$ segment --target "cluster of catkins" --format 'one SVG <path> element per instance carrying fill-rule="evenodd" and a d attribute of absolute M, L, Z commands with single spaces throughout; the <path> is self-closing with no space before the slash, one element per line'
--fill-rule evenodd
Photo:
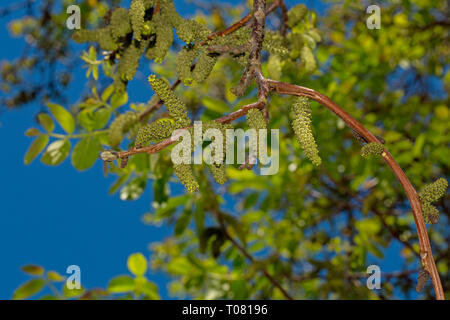
<path fill-rule="evenodd" d="M 162 62 L 174 40 L 173 30 L 186 45 L 178 52 L 176 60 L 176 69 L 180 80 L 186 85 L 202 82 L 208 77 L 221 53 L 228 52 L 243 66 L 247 68 L 249 49 L 247 45 L 251 35 L 251 28 L 246 25 L 229 35 L 209 38 L 210 31 L 203 25 L 193 20 L 185 20 L 177 13 L 172 0 L 132 0 L 129 9 L 119 8 L 113 10 L 107 26 L 94 30 L 80 30 L 73 35 L 76 42 L 97 42 L 101 49 L 112 52 L 108 55 L 118 61 L 114 80 L 115 90 L 124 90 L 128 81 L 132 80 L 138 68 L 140 56 L 144 55 L 158 63 Z M 151 75 L 148 80 L 156 94 L 166 105 L 170 118 L 159 119 L 141 127 L 138 114 L 134 112 L 127 112 L 116 117 L 109 127 L 109 139 L 112 147 L 118 147 L 127 132 L 136 133 L 135 147 L 142 147 L 150 143 L 155 143 L 169 137 L 176 129 L 189 127 L 190 122 L 185 104 L 171 89 L 167 81 Z M 283 38 L 279 32 L 266 30 L 262 48 L 270 53 L 269 75 L 281 73 L 281 59 L 301 57 L 305 65 L 305 70 L 311 69 L 311 60 L 315 63 L 311 50 L 306 50 L 307 45 L 298 33 L 294 32 Z M 292 123 L 298 139 L 308 158 L 317 166 L 321 162 L 312 133 L 309 105 L 307 101 L 300 98 L 292 107 L 291 112 L 293 119 Z M 174 171 L 189 191 L 193 192 L 198 189 L 191 165 L 174 165 Z M 251 109 L 246 116 L 249 127 L 257 131 L 268 128 L 261 110 Z M 297 5 L 290 10 L 288 16 L 288 26 L 293 28 L 305 19 L 307 11 L 305 5 Z M 221 184 L 226 182 L 225 156 L 223 154 L 222 161 L 208 165 L 215 180 Z M 223 131 L 230 126 L 213 121 L 203 123 L 203 131 L 213 127 Z M 233 50 L 213 51 L 214 47 L 228 48 Z M 225 154 L 226 144 L 222 150 Z"/>
<path fill-rule="evenodd" d="M 176 11 L 172 0 L 160 0 L 158 8 L 155 7 L 156 0 L 132 0 L 129 9 L 118 8 L 113 11 L 107 26 L 94 30 L 83 29 L 76 32 L 73 37 L 76 42 L 97 42 L 101 49 L 114 52 L 114 57 L 118 59 L 117 70 L 114 83 L 117 90 L 124 90 L 126 85 L 134 76 L 138 67 L 140 57 L 145 53 L 146 57 L 158 63 L 162 62 L 174 41 L 173 28 L 176 30 L 178 37 L 190 47 L 195 47 L 198 42 L 206 40 L 210 32 L 205 26 L 193 20 L 183 19 Z M 209 75 L 217 57 L 197 48 L 195 52 L 199 55 L 197 66 L 193 72 L 193 79 L 198 82 L 203 81 Z M 190 69 L 193 61 L 186 61 L 186 68 Z"/>

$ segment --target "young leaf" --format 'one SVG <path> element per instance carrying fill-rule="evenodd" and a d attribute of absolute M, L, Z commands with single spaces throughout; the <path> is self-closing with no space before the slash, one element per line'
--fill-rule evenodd
<path fill-rule="evenodd" d="M 44 268 L 40 267 L 42 266 L 34 265 L 28 265 L 21 267 L 21 270 L 26 273 L 30 275 L 36 276 L 40 276 L 44 274 Z"/>
<path fill-rule="evenodd" d="M 71 160 L 73 166 L 80 171 L 85 170 L 91 167 L 95 162 L 101 149 L 101 145 L 96 137 L 91 136 L 81 139 L 74 148 L 72 153 Z"/>
<path fill-rule="evenodd" d="M 45 279 L 41 279 L 37 278 L 39 279 L 33 279 L 29 281 L 17 288 L 13 295 L 13 299 L 16 300 L 20 300 L 25 299 L 36 294 L 41 291 L 45 284 Z"/>
<path fill-rule="evenodd" d="M 147 269 L 147 261 L 143 254 L 141 253 L 134 253 L 129 256 L 127 262 L 127 266 L 130 272 L 136 276 L 142 276 L 146 273 Z"/>
<path fill-rule="evenodd" d="M 61 106 L 57 104 L 50 103 L 46 103 L 51 113 L 59 124 L 68 134 L 72 134 L 74 132 L 75 126 L 75 122 L 74 118 L 71 113 Z"/>
<path fill-rule="evenodd" d="M 46 150 L 42 156 L 41 161 L 45 164 L 55 166 L 59 164 L 64 161 L 69 154 L 71 147 L 70 141 L 67 139 L 58 140 L 53 142 L 48 146 Z"/>
<path fill-rule="evenodd" d="M 25 155 L 24 162 L 27 165 L 31 163 L 36 157 L 38 155 L 41 153 L 49 141 L 49 137 L 46 135 L 40 135 L 33 141 Z"/>
<path fill-rule="evenodd" d="M 121 275 L 123 276 L 118 276 L 112 279 L 109 283 L 107 289 L 109 293 L 124 293 L 133 291 L 135 287 L 135 282 L 133 278 L 127 275 Z"/>
<path fill-rule="evenodd" d="M 52 119 L 49 115 L 45 113 L 42 113 L 38 115 L 38 118 L 39 122 L 46 131 L 51 132 L 54 130 L 54 123 Z"/>

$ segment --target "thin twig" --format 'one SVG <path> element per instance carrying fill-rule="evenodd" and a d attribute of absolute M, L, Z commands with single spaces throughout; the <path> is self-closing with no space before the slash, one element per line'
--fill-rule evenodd
<path fill-rule="evenodd" d="M 230 235 L 228 231 L 220 210 L 214 207 L 213 211 L 219 223 L 221 229 L 225 236 L 232 244 L 235 247 L 239 250 L 244 257 L 246 257 L 253 265 L 257 262 L 255 258 L 241 245 Z M 290 300 L 293 300 L 293 298 L 281 285 L 264 267 L 263 267 L 259 269 L 264 275 L 274 286 L 278 288 L 285 297 Z"/>

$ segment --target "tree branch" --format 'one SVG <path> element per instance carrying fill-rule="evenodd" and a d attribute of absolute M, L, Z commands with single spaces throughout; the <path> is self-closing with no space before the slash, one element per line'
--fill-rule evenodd
<path fill-rule="evenodd" d="M 432 253 L 431 245 L 423 218 L 421 208 L 421 202 L 416 191 L 403 171 L 389 152 L 385 149 L 381 155 L 397 179 L 400 183 L 406 194 L 410 203 L 417 229 L 420 247 L 420 255 L 424 269 L 430 274 L 437 299 L 441 300 L 444 299 L 444 295 L 440 279 Z M 269 90 L 281 94 L 285 94 L 297 96 L 306 96 L 318 102 L 332 111 L 346 123 L 350 128 L 354 130 L 366 140 L 369 142 L 382 143 L 376 137 L 354 118 L 326 96 L 312 89 L 287 83 L 267 79 Z"/>
<path fill-rule="evenodd" d="M 234 24 L 227 28 L 221 31 L 212 33 L 208 36 L 208 40 L 200 42 L 198 46 L 202 46 L 208 43 L 208 41 L 216 37 L 229 35 L 247 24 L 248 22 L 252 20 L 253 16 L 252 12 L 250 12 L 240 20 Z M 159 109 L 164 103 L 160 98 L 156 103 L 151 105 L 139 115 L 139 118 L 142 122 L 146 116 L 155 110 Z M 278 6 L 284 5 L 283 0 L 279 0 L 274 2 L 269 6 L 265 12 L 265 15 L 267 15 L 274 11 Z M 172 91 L 181 83 L 180 79 L 177 79 L 172 86 Z M 159 11 L 159 0 L 157 4 L 157 8 Z M 195 67 L 195 64 L 191 67 L 191 68 Z"/>

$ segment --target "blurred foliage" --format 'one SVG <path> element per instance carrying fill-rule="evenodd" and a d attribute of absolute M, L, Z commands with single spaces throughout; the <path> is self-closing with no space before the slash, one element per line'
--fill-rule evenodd
<path fill-rule="evenodd" d="M 295 299 L 391 299 L 397 297 L 411 297 L 420 271 L 419 246 L 412 213 L 404 193 L 392 173 L 377 156 L 364 160 L 360 155 L 361 144 L 335 115 L 313 101 L 311 124 L 323 163 L 318 168 L 306 159 L 290 125 L 289 111 L 296 100 L 272 94 L 269 102 L 270 128 L 280 128 L 279 173 L 264 177 L 250 170 L 238 170 L 238 165 L 229 165 L 226 170 L 228 182 L 219 186 L 201 165 L 192 168 L 199 187 L 198 192 L 182 194 L 173 191 L 175 181 L 169 147 L 156 154 L 140 154 L 130 158 L 125 168 L 112 161 L 107 171 L 118 176 L 109 193 L 119 192 L 121 200 L 136 200 L 148 187 L 154 190 L 149 212 L 143 215 L 143 222 L 152 225 L 174 225 L 174 235 L 151 245 L 149 268 L 171 275 L 170 296 L 212 299 L 286 298 L 263 273 L 269 273 Z M 272 78 L 313 88 L 331 98 L 370 130 L 384 139 L 385 144 L 418 190 L 439 177 L 448 178 L 450 160 L 448 91 L 450 87 L 449 59 L 449 6 L 444 0 L 377 1 L 381 8 L 381 30 L 368 30 L 365 1 L 328 1 L 323 16 L 299 6 L 290 11 L 286 36 L 280 34 L 281 10 L 277 10 L 268 17 L 268 32 L 263 54 L 263 73 Z M 193 61 L 187 55 L 176 58 L 182 47 L 200 51 L 199 39 L 186 39 L 184 33 L 175 38 L 170 51 L 154 55 L 160 28 L 152 25 L 153 9 L 147 9 L 143 21 L 137 18 L 139 30 L 134 36 L 128 28 L 124 37 L 115 38 L 117 49 L 105 52 L 93 41 L 81 56 L 88 70 L 90 93 L 69 107 L 48 102 L 57 89 L 45 86 L 48 111 L 37 116 L 40 128 L 30 128 L 26 134 L 35 137 L 24 158 L 27 165 L 42 152 L 41 162 L 55 166 L 69 157 L 77 170 L 89 169 L 94 163 L 100 151 L 114 147 L 118 150 L 133 147 L 137 132 L 149 122 L 168 117 L 166 108 L 155 108 L 156 96 L 142 102 L 128 96 L 126 88 L 132 85 L 134 72 L 123 77 L 118 67 L 126 49 L 146 43 L 153 73 L 174 83 L 179 74 L 186 80 L 174 90 L 185 104 L 191 120 L 210 121 L 256 100 L 254 85 L 240 98 L 229 90 L 239 82 L 247 55 L 220 55 L 207 81 L 192 81 L 185 65 Z M 13 107 L 22 104 L 13 93 L 23 87 L 23 72 L 39 73 L 36 63 L 59 63 L 65 60 L 71 32 L 64 28 L 65 11 L 45 11 L 54 1 L 44 1 L 41 10 L 11 23 L 10 33 L 33 39 L 32 46 L 40 54 L 51 54 L 45 59 L 36 59 L 34 54 L 25 54 L 23 60 L 2 63 L 2 88 L 11 92 L 7 105 Z M 134 277 L 122 276 L 112 279 L 107 289 L 86 291 L 76 296 L 83 298 L 107 298 L 119 292 L 124 297 L 157 298 L 156 287 L 144 277 L 148 262 L 142 256 L 131 256 L 127 264 Z M 222 30 L 248 12 L 248 4 L 231 6 L 199 2 L 199 9 L 192 20 L 184 20 L 172 14 L 170 22 L 178 33 L 193 21 L 209 31 Z M 449 196 L 445 196 L 434 204 L 441 214 L 440 222 L 428 228 L 446 297 L 450 295 L 448 246 Z M 388 263 L 385 254 L 396 243 L 401 246 L 401 262 L 396 273 L 383 273 L 382 290 L 368 290 L 365 285 L 367 266 L 375 261 L 381 268 Z M 107 2 L 84 1 L 82 11 L 90 17 L 83 28 L 108 28 Z M 41 267 L 27 267 L 33 279 L 19 288 L 13 296 L 20 299 L 36 294 L 50 281 Z M 120 141 L 111 143 L 108 133 L 112 123 L 127 112 L 139 115 L 149 109 L 143 121 L 134 120 L 120 127 Z M 245 28 L 228 38 L 216 40 L 216 45 L 241 43 L 249 35 Z M 432 286 L 428 283 L 420 297 L 432 298 Z M 235 128 L 248 128 L 244 121 L 234 121 Z M 52 297 L 67 298 L 63 292 Z M 27 101 L 40 100 L 33 94 Z M 144 70 L 142 60 L 138 70 Z"/>

